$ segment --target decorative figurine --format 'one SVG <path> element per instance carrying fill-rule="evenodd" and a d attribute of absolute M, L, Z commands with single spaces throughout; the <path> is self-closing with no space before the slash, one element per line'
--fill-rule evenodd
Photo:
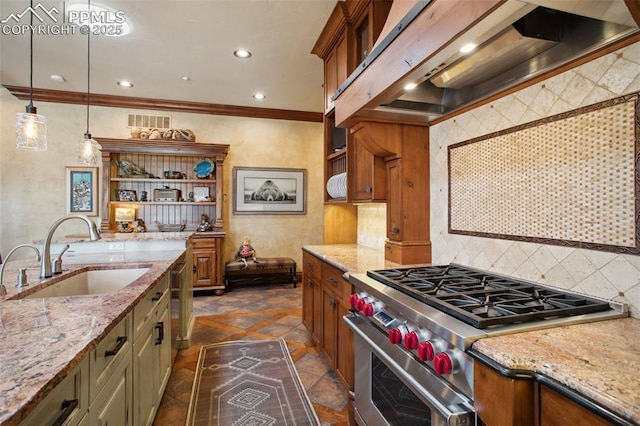
<path fill-rule="evenodd" d="M 236 254 L 235 261 L 241 261 L 245 264 L 243 269 L 248 269 L 247 259 L 251 259 L 254 263 L 258 263 L 256 258 L 255 251 L 252 246 L 248 237 L 244 237 L 243 242 L 240 246 Z"/>
<path fill-rule="evenodd" d="M 211 231 L 213 228 L 209 221 L 209 219 L 207 215 L 203 213 L 201 217 L 201 222 L 197 229 L 198 232 L 204 232 Z"/>
<path fill-rule="evenodd" d="M 118 176 L 123 177 L 144 177 L 149 178 L 154 176 L 146 171 L 145 169 L 128 160 L 116 160 L 115 164 L 119 170 Z"/>

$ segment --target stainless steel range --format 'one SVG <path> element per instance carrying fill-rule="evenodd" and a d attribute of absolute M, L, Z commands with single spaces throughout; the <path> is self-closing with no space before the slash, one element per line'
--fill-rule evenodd
<path fill-rule="evenodd" d="M 608 301 L 459 265 L 442 265 L 370 271 L 365 274 L 352 274 L 349 279 L 357 291 L 351 296 L 352 314 L 342 318 L 354 333 L 355 367 L 355 407 L 356 419 L 360 425 L 399 425 L 416 424 L 439 425 L 475 425 L 477 421 L 473 401 L 473 361 L 465 352 L 474 341 L 485 337 L 543 328 L 629 316 L 626 305 Z"/>

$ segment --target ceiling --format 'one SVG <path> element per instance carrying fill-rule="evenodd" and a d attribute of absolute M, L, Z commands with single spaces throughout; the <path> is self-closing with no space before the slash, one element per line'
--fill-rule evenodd
<path fill-rule="evenodd" d="M 120 11 L 120 19 L 132 28 L 130 34 L 120 37 L 90 36 L 90 81 L 91 93 L 122 96 L 316 112 L 323 111 L 323 61 L 310 53 L 337 0 L 97 0 L 90 3 Z M 80 92 L 87 92 L 87 38 L 76 29 L 74 34 L 36 34 L 33 38 L 33 84 L 35 88 Z M 29 87 L 29 31 L 22 32 L 20 26 L 30 23 L 28 12 L 16 22 L 15 17 L 0 25 L 0 84 Z M 58 11 L 44 17 L 44 22 L 33 20 L 50 33 L 70 24 L 61 22 L 75 2 L 86 6 L 86 1 L 34 0 L 34 9 L 40 4 L 49 11 L 55 6 Z M 22 13 L 29 5 L 29 1 L 1 0 L 0 5 L 0 21 Z M 239 48 L 251 50 L 252 58 L 238 60 L 232 53 Z M 126 89 L 118 86 L 116 82 L 124 79 L 131 81 L 135 87 Z M 258 101 L 251 96 L 258 91 L 266 94 L 266 99 Z M 64 83 L 51 80 L 51 74 L 64 76 Z M 116 24 L 102 26 L 105 30 L 114 29 Z M 189 75 L 188 82 L 181 78 Z"/>

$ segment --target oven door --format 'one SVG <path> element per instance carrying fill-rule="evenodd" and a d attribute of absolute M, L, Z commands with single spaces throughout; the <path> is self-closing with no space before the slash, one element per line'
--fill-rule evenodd
<path fill-rule="evenodd" d="M 472 401 L 454 389 L 445 381 L 402 349 L 390 343 L 386 335 L 367 321 L 355 315 L 343 316 L 343 320 L 354 333 L 355 396 L 354 409 L 357 423 L 362 426 L 367 425 L 395 425 L 470 426 L 475 424 L 475 414 Z"/>

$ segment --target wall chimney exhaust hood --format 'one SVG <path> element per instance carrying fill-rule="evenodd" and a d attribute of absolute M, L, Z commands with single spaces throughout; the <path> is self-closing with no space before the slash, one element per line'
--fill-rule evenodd
<path fill-rule="evenodd" d="M 430 37 L 429 30 L 438 31 L 436 18 L 425 24 L 431 5 L 445 0 L 418 1 L 411 12 L 396 27 L 397 31 L 391 32 L 378 42 L 370 55 L 336 92 L 336 122 L 344 126 L 354 124 L 354 117 L 390 118 L 429 122 L 442 117 L 541 75 L 639 32 L 638 25 L 623 0 L 533 0 L 529 1 L 509 0 L 501 2 L 487 14 L 466 28 L 428 57 L 406 60 L 412 67 L 377 93 L 369 93 L 358 102 L 356 93 L 371 85 L 369 81 L 381 75 L 373 76 L 375 60 L 390 62 L 389 57 L 402 58 L 402 50 L 415 51 L 411 45 L 398 46 L 394 41 L 402 31 L 409 31 L 412 25 L 422 25 L 424 40 Z M 465 54 L 459 52 L 460 47 L 467 42 L 476 43 L 476 49 Z M 410 82 L 419 84 L 411 91 L 403 91 L 404 85 Z M 339 110 L 347 103 L 350 110 L 346 118 Z M 458 8 L 465 8 L 465 2 L 459 2 Z"/>

